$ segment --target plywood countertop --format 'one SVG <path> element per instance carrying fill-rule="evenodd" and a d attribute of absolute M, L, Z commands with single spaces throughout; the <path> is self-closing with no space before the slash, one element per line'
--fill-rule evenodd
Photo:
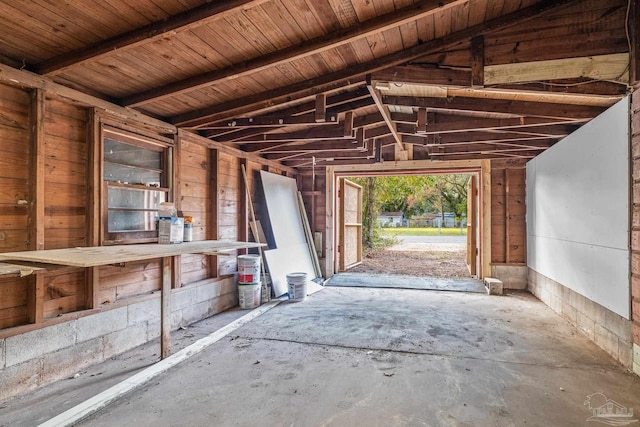
<path fill-rule="evenodd" d="M 0 253 L 0 260 L 24 261 L 80 267 L 90 267 L 150 259 L 187 254 L 199 254 L 203 253 L 214 254 L 222 251 L 257 247 L 266 245 L 249 242 L 242 242 L 209 240 L 168 245 L 162 244 L 118 245 L 113 246 L 81 247 L 62 249 Z"/>

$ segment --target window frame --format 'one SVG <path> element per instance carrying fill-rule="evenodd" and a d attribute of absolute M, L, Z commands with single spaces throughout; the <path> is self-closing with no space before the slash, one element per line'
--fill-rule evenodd
<path fill-rule="evenodd" d="M 107 245 L 153 243 L 158 243 L 158 230 L 109 231 L 109 188 L 118 188 L 145 191 L 159 191 L 165 193 L 165 201 L 171 202 L 174 198 L 173 155 L 173 140 L 159 135 L 147 135 L 102 124 L 100 131 L 100 142 L 99 146 L 100 158 L 99 164 L 100 194 L 100 245 Z M 161 182 L 159 187 L 153 187 L 140 184 L 131 184 L 105 180 L 105 162 L 110 163 L 105 158 L 105 143 L 106 139 L 143 148 L 161 153 Z M 151 211 L 142 208 L 141 211 Z"/>

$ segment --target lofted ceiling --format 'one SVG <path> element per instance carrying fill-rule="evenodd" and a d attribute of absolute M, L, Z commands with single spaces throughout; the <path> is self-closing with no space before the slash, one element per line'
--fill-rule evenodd
<path fill-rule="evenodd" d="M 629 28 L 631 0 L 259 0 L 205 1 L 197 0 L 115 0 L 78 3 L 46 0 L 6 0 L 0 2 L 0 62 L 45 76 L 56 82 L 161 119 L 211 139 L 294 166 L 368 163 L 400 159 L 531 159 L 620 99 L 628 90 L 631 39 Z"/>

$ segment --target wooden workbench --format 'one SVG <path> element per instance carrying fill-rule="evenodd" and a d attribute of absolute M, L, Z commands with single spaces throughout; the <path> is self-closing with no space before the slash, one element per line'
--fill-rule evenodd
<path fill-rule="evenodd" d="M 172 269 L 171 257 L 186 254 L 199 254 L 218 255 L 228 251 L 265 246 L 264 244 L 245 242 L 210 240 L 167 245 L 159 244 L 122 245 L 43 250 L 0 253 L 0 260 L 18 261 L 62 266 L 83 267 L 87 268 L 142 260 L 162 258 L 161 315 L 161 357 L 165 359 L 171 352 L 170 336 L 171 328 L 170 302 Z M 0 263 L 0 273 L 5 270 L 5 274 L 26 274 L 28 269 L 37 268 L 14 264 Z"/>

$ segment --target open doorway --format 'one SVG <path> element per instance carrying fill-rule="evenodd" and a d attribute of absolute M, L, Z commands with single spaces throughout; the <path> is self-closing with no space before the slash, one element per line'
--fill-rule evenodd
<path fill-rule="evenodd" d="M 358 274 L 376 277 L 375 282 L 410 283 L 412 288 L 484 291 L 482 286 L 476 279 L 480 270 L 479 253 L 480 232 L 478 207 L 480 203 L 478 172 L 462 173 L 415 174 L 398 176 L 342 176 L 337 178 L 336 205 L 336 249 L 337 259 L 336 272 L 351 282 Z M 357 204 L 359 211 L 354 211 Z M 392 287 L 407 287 L 402 285 Z"/>

